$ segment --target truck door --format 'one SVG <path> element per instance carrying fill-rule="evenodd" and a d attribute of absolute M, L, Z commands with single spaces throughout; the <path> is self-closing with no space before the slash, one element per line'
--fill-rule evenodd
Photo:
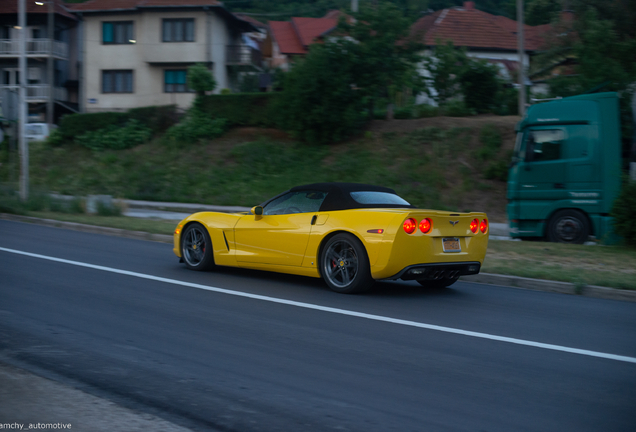
<path fill-rule="evenodd" d="M 521 157 L 518 167 L 518 201 L 519 205 L 518 214 L 520 219 L 533 220 L 544 220 L 547 216 L 550 205 L 553 201 L 567 198 L 566 181 L 567 169 L 564 155 L 565 151 L 566 129 L 552 126 L 529 128 L 524 134 L 519 153 Z"/>

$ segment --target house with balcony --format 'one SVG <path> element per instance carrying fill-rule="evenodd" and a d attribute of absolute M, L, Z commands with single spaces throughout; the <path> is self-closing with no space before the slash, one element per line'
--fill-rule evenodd
<path fill-rule="evenodd" d="M 37 4 L 33 1 L 26 2 L 26 19 L 27 23 L 25 31 L 26 47 L 26 99 L 28 103 L 29 121 L 40 122 L 47 121 L 47 111 L 50 107 L 53 122 L 62 114 L 77 111 L 78 93 L 77 44 L 77 19 L 65 6 L 61 0 L 51 0 Z M 20 52 L 18 20 L 18 1 L 0 1 L 0 99 L 6 91 L 18 93 L 20 82 L 19 58 Z M 52 23 L 52 32 L 49 32 L 49 23 Z"/>
<path fill-rule="evenodd" d="M 68 6 L 80 22 L 82 43 L 81 58 L 83 79 L 81 83 L 81 104 L 84 112 L 114 111 L 153 105 L 175 104 L 182 108 L 190 107 L 195 95 L 187 86 L 187 68 L 198 63 L 206 65 L 217 81 L 216 93 L 226 88 L 234 90 L 238 87 L 240 73 L 261 70 L 260 50 L 243 43 L 243 33 L 259 31 L 249 22 L 241 19 L 224 8 L 221 2 L 213 0 L 91 0 Z"/>

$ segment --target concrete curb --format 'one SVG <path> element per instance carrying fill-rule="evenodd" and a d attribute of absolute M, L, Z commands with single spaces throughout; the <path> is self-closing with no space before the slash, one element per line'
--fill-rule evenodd
<path fill-rule="evenodd" d="M 636 302 L 636 291 L 594 286 L 580 286 L 571 283 L 495 274 L 481 273 L 477 275 L 460 277 L 464 282 L 479 283 L 549 292 L 625 301 Z M 25 216 L 0 213 L 0 219 L 29 223 L 90 233 L 107 235 L 172 244 L 174 239 L 171 235 L 155 234 L 139 231 L 132 231 L 121 229 L 104 227 Z"/>
<path fill-rule="evenodd" d="M 591 297 L 627 301 L 636 302 L 636 291 L 589 285 L 579 286 L 573 283 L 529 278 L 506 275 L 483 273 L 476 275 L 460 277 L 460 279 L 467 282 L 478 283 L 533 290 Z"/>

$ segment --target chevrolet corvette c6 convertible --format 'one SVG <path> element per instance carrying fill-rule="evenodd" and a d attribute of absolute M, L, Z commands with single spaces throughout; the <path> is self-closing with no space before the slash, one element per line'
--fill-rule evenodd
<path fill-rule="evenodd" d="M 205 212 L 195 213 L 179 223 L 174 232 L 174 252 L 189 269 L 206 270 L 218 265 L 279 272 L 322 278 L 332 290 L 342 293 L 353 293 L 368 290 L 375 280 L 415 280 L 424 286 L 445 287 L 454 283 L 460 275 L 478 274 L 485 257 L 488 241 L 488 219 L 485 213 L 458 213 L 415 208 L 389 188 L 351 183 L 318 183 L 293 188 L 253 208 L 250 212 L 234 213 Z"/>

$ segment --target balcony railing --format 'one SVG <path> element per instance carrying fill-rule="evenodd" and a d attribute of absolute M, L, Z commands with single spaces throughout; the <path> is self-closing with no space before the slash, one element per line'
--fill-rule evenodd
<path fill-rule="evenodd" d="M 42 85 L 27 85 L 26 89 L 27 91 L 26 98 L 27 102 L 43 102 L 48 100 L 49 94 L 49 85 L 44 84 Z M 64 101 L 68 101 L 68 93 L 66 88 L 62 87 L 53 87 L 53 96 L 54 100 Z M 0 92 L 4 89 L 10 89 L 17 92 L 19 90 L 19 86 L 15 85 L 0 85 Z"/>
<path fill-rule="evenodd" d="M 26 55 L 31 57 L 44 56 L 48 56 L 49 54 L 51 39 L 31 39 L 26 41 Z M 9 57 L 19 56 L 19 39 L 0 39 L 0 56 Z M 69 50 L 68 44 L 60 41 L 53 40 L 53 56 L 60 58 L 67 59 Z"/>
<path fill-rule="evenodd" d="M 242 66 L 251 66 L 260 69 L 262 56 L 260 51 L 247 45 L 227 45 L 227 65 Z"/>

